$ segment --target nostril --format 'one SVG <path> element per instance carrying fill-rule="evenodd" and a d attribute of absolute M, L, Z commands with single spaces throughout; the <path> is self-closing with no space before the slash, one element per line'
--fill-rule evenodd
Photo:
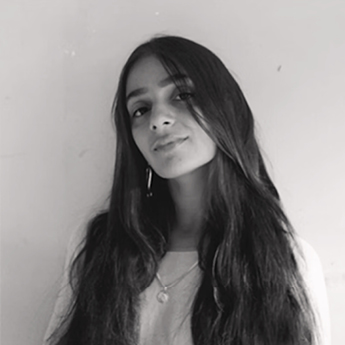
<path fill-rule="evenodd" d="M 159 126 L 160 127 L 165 126 L 170 126 L 172 123 L 173 122 L 168 120 L 166 121 L 165 121 L 160 124 L 152 124 L 152 127 L 150 127 L 154 130 L 157 130 Z"/>

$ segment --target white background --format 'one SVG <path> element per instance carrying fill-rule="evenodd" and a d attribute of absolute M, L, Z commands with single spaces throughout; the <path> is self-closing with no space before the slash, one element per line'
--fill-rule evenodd
<path fill-rule="evenodd" d="M 274 180 L 282 197 L 286 210 L 298 232 L 317 250 L 324 268 L 331 311 L 333 345 L 342 345 L 345 314 L 345 114 L 345 0 L 338 0 L 211 0 L 64 0 L 54 1 L 32 0 L 2 0 L 0 11 L 1 191 L 1 337 L 3 345 L 40 344 L 52 310 L 64 261 L 65 249 L 71 232 L 104 206 L 109 193 L 114 161 L 115 140 L 110 110 L 120 70 L 130 52 L 140 43 L 157 33 L 175 34 L 190 38 L 210 48 L 225 62 L 240 84 L 256 117 L 258 134 Z"/>

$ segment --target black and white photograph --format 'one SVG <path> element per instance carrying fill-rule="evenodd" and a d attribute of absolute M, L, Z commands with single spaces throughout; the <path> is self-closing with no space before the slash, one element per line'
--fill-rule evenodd
<path fill-rule="evenodd" d="M 345 317 L 345 2 L 341 0 L 98 0 L 70 0 L 48 1 L 3 0 L 0 5 L 0 140 L 1 319 L 0 344 L 6 345 L 343 345 Z"/>

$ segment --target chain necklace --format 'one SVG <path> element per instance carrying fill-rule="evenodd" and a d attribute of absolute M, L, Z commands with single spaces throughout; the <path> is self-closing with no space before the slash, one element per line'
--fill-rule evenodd
<path fill-rule="evenodd" d="M 184 278 L 198 265 L 198 261 L 196 261 L 188 270 L 188 271 L 168 285 L 164 285 L 158 272 L 156 273 L 156 277 L 159 284 L 160 284 L 161 288 L 160 292 L 156 296 L 158 301 L 161 303 L 166 303 L 169 299 L 168 291 L 167 290 L 175 286 Z"/>

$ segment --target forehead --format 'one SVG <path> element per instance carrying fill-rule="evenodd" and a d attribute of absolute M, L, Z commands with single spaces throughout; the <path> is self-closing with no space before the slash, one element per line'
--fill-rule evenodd
<path fill-rule="evenodd" d="M 157 85 L 160 81 L 169 76 L 167 72 L 160 61 L 154 56 L 150 56 L 144 58 L 140 60 L 134 65 L 129 73 L 126 84 L 126 92 L 128 93 L 137 88 L 148 87 L 151 85 Z"/>

